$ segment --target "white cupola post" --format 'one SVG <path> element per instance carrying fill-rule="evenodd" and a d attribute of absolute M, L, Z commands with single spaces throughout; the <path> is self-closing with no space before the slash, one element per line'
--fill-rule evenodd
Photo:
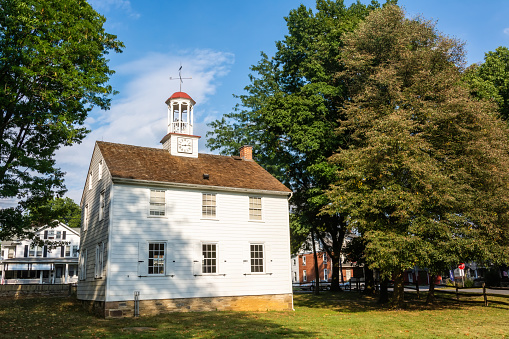
<path fill-rule="evenodd" d="M 193 135 L 193 121 L 194 117 L 193 110 L 196 103 L 186 92 L 176 92 L 169 98 L 165 102 L 168 108 L 168 115 L 167 134 L 161 141 L 163 148 L 169 151 L 171 155 L 190 157 L 198 157 L 198 139 L 201 137 Z"/>

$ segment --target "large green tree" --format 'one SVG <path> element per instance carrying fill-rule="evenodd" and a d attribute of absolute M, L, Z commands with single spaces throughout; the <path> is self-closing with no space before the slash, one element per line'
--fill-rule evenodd
<path fill-rule="evenodd" d="M 371 13 L 355 31 L 345 37 L 341 61 L 345 69 L 337 75 L 344 80 L 350 97 L 342 109 L 346 117 L 338 131 L 339 135 L 349 134 L 352 140 L 348 148 L 343 147 L 332 158 L 338 169 L 338 180 L 328 194 L 332 203 L 324 209 L 331 215 L 348 213 L 351 227 L 355 227 L 362 235 L 366 246 L 365 259 L 369 266 L 380 270 L 384 277 L 393 277 L 395 285 L 393 301 L 397 306 L 403 303 L 403 271 L 416 266 L 425 267 L 436 273 L 460 262 L 470 260 L 500 263 L 509 261 L 509 199 L 506 191 L 509 186 L 509 148 L 507 127 L 497 116 L 496 107 L 487 101 L 473 99 L 461 81 L 464 62 L 463 44 L 438 32 L 432 23 L 420 18 L 408 19 L 398 6 L 387 6 Z"/>
<path fill-rule="evenodd" d="M 64 223 L 72 228 L 77 228 L 81 227 L 81 207 L 71 199 L 67 197 L 65 198 L 54 198 L 47 203 L 36 207 L 29 211 L 30 217 L 34 226 L 43 226 L 47 223 L 38 222 L 41 218 L 45 219 L 49 215 L 53 217 L 55 222 L 58 221 Z"/>
<path fill-rule="evenodd" d="M 340 108 L 347 97 L 342 79 L 335 76 L 343 69 L 339 53 L 344 33 L 351 31 L 373 10 L 380 7 L 376 1 L 367 6 L 358 2 L 346 7 L 343 1 L 317 0 L 315 12 L 302 5 L 291 12 L 287 18 L 288 33 L 283 40 L 276 43 L 277 50 L 273 58 L 263 54 L 260 62 L 250 68 L 256 74 L 250 76 L 251 82 L 245 89 L 247 93 L 238 97 L 241 103 L 233 112 L 210 124 L 212 130 L 208 135 L 207 146 L 212 150 L 219 149 L 222 154 L 235 154 L 240 146 L 247 144 L 253 145 L 255 158 L 261 165 L 288 186 L 294 193 L 291 203 L 293 225 L 297 226 L 294 239 L 299 235 L 307 235 L 300 240 L 304 240 L 312 229 L 323 242 L 333 263 L 331 289 L 339 289 L 340 265 L 340 254 L 347 227 L 345 214 L 320 215 L 321 208 L 330 202 L 323 193 L 336 178 L 336 166 L 327 161 L 336 149 L 348 141 L 346 137 L 337 137 L 336 132 L 341 113 Z"/>
<path fill-rule="evenodd" d="M 465 73 L 464 78 L 470 86 L 472 94 L 478 98 L 492 100 L 498 105 L 500 117 L 504 120 L 509 120 L 509 48 L 500 46 L 495 50 L 485 54 L 484 63 L 476 64 L 470 66 Z"/>
<path fill-rule="evenodd" d="M 108 66 L 106 56 L 109 51 L 121 52 L 123 45 L 114 35 L 106 33 L 103 26 L 106 19 L 99 14 L 84 0 L 0 0 L 0 99 L 0 199 L 16 201 L 17 207 L 1 209 L 0 214 L 0 239 L 10 238 L 15 235 L 22 236 L 31 224 L 30 216 L 27 211 L 45 203 L 56 194 L 61 195 L 65 190 L 62 172 L 55 165 L 54 154 L 57 149 L 81 141 L 87 132 L 83 125 L 85 119 L 93 107 L 109 108 L 112 89 L 107 83 L 113 72 Z M 48 215 L 47 222 L 54 216 Z"/>

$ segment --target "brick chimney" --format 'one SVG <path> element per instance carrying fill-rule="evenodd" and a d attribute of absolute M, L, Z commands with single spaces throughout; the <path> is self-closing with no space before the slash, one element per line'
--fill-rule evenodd
<path fill-rule="evenodd" d="M 246 145 L 245 145 L 241 147 L 239 151 L 240 151 L 240 156 L 243 160 L 247 160 L 249 161 L 253 160 L 252 155 L 252 146 Z"/>

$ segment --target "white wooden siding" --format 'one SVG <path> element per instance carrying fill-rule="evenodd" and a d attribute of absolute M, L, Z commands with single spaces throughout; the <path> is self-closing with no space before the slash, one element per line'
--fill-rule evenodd
<path fill-rule="evenodd" d="M 111 242 L 109 246 L 109 271 L 106 301 L 132 300 L 134 291 L 140 291 L 140 299 L 156 299 L 291 293 L 288 205 L 286 196 L 256 195 L 262 197 L 263 221 L 249 221 L 249 194 L 196 190 L 166 189 L 167 217 L 148 217 L 150 187 L 114 184 L 113 189 L 114 198 L 111 207 Z M 149 241 L 167 241 L 166 268 L 169 272 L 164 276 L 138 277 L 138 253 L 139 243 L 145 244 Z M 204 275 L 193 275 L 193 261 L 200 260 L 199 247 L 202 242 L 215 242 L 218 246 L 218 274 Z M 249 244 L 254 242 L 266 244 L 265 261 L 268 274 L 246 274 L 245 260 L 249 260 Z M 217 194 L 217 214 L 214 220 L 202 219 L 202 196 L 204 192 Z"/>

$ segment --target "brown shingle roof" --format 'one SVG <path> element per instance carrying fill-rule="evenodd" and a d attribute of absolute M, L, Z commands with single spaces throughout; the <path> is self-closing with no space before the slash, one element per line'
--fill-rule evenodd
<path fill-rule="evenodd" d="M 209 186 L 284 192 L 290 193 L 291 191 L 254 161 L 238 160 L 234 157 L 206 154 L 199 154 L 198 158 L 172 156 L 167 150 L 97 141 L 98 146 L 109 170 L 113 178 L 132 179 L 159 182 L 205 185 Z M 204 174 L 208 174 L 210 179 L 204 179 Z"/>

